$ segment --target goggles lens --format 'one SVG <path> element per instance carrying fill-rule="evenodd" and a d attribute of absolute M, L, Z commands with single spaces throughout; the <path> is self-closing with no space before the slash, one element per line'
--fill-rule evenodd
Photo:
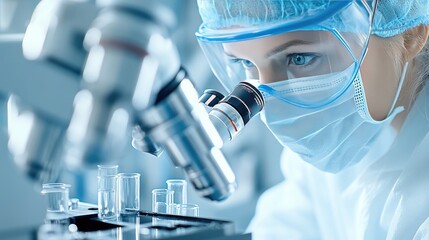
<path fill-rule="evenodd" d="M 358 68 L 365 54 L 369 38 L 371 17 L 370 10 L 363 5 L 353 1 L 347 3 L 327 18 L 320 21 L 315 21 L 311 24 L 303 19 L 298 19 L 294 22 L 289 20 L 283 23 L 259 31 L 260 34 L 251 31 L 247 32 L 242 29 L 234 36 L 230 28 L 226 31 L 219 30 L 219 35 L 215 35 L 213 30 L 205 36 L 203 26 L 197 34 L 200 44 L 209 62 L 214 73 L 228 91 L 232 90 L 239 82 L 248 79 L 254 79 L 259 80 L 260 84 L 268 86 L 259 89 L 266 89 L 280 87 L 279 91 L 288 102 L 301 106 L 310 106 L 322 102 L 326 102 L 343 91 L 350 85 L 357 73 Z M 322 95 L 309 90 L 318 88 L 324 90 Z M 266 96 L 271 95 L 270 91 L 266 91 Z M 268 34 L 271 30 L 275 34 Z"/>

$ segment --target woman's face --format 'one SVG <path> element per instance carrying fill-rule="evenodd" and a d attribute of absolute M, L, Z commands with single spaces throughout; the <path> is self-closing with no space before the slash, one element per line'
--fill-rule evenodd
<path fill-rule="evenodd" d="M 315 76 L 321 76 L 332 73 L 342 72 L 354 63 L 353 54 L 357 60 L 362 53 L 362 39 L 344 34 L 343 36 L 349 43 L 350 49 L 346 49 L 342 43 L 328 31 L 298 31 L 269 37 L 245 41 L 224 44 L 224 50 L 230 63 L 241 65 L 245 72 L 248 79 L 257 79 L 266 84 L 291 79 Z M 376 37 L 371 37 L 367 54 L 360 70 L 370 113 L 374 119 L 381 120 L 385 118 L 391 106 L 395 94 L 399 76 L 395 63 L 385 49 L 383 39 Z"/>

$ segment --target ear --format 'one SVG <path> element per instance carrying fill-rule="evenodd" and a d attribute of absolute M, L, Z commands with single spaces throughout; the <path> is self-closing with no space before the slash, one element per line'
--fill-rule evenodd
<path fill-rule="evenodd" d="M 422 50 L 426 43 L 428 39 L 429 33 L 429 26 L 427 25 L 421 25 L 410 29 L 404 33 L 404 40 L 405 56 L 404 56 L 406 61 L 410 61 L 411 60 Z"/>

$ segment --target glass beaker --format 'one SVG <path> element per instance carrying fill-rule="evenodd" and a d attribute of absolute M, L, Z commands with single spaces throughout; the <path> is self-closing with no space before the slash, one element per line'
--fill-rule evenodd
<path fill-rule="evenodd" d="M 103 220 L 104 219 L 112 219 L 117 217 L 117 203 L 116 199 L 117 179 L 117 175 L 107 175 L 105 176 L 98 176 L 98 217 Z"/>
<path fill-rule="evenodd" d="M 63 183 L 47 183 L 42 185 L 42 189 L 41 193 L 47 196 L 48 200 L 48 205 L 47 212 L 50 213 L 67 213 L 68 211 L 69 197 L 69 191 L 70 185 Z"/>
<path fill-rule="evenodd" d="M 98 176 L 103 176 L 116 175 L 118 172 L 118 165 L 97 165 L 98 169 Z"/>
<path fill-rule="evenodd" d="M 180 215 L 185 216 L 199 217 L 199 206 L 196 204 L 173 204 L 172 209 L 172 214 Z"/>
<path fill-rule="evenodd" d="M 119 199 L 118 204 L 119 202 L 119 213 L 124 214 L 131 211 L 139 211 L 140 207 L 140 173 L 119 173 L 118 176 L 118 191 Z"/>
<path fill-rule="evenodd" d="M 156 189 L 152 190 L 152 211 L 158 213 L 162 213 L 166 214 L 171 212 L 170 208 L 171 206 L 174 192 L 170 190 L 166 189 Z"/>
<path fill-rule="evenodd" d="M 166 181 L 168 190 L 174 191 L 172 202 L 174 204 L 186 204 L 187 202 L 187 183 L 185 180 L 179 179 L 171 179 Z"/>

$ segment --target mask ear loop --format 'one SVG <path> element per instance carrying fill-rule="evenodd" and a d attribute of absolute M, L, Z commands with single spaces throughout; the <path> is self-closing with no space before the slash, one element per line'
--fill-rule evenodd
<path fill-rule="evenodd" d="M 400 94 L 403 84 L 405 80 L 406 75 L 408 68 L 408 63 L 407 61 L 404 65 L 401 76 L 400 80 L 398 84 L 398 88 L 392 105 L 387 116 L 390 116 L 393 111 Z"/>

